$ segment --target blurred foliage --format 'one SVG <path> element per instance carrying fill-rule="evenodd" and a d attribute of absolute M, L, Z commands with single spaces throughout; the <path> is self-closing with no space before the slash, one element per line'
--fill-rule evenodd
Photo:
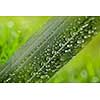
<path fill-rule="evenodd" d="M 27 41 L 30 37 L 31 36 L 40 29 L 41 26 L 45 24 L 50 17 L 46 16 L 45 17 L 41 16 L 40 18 L 40 16 L 36 17 L 38 16 L 30 17 L 32 16 L 28 17 L 20 16 L 21 17 L 15 16 L 16 17 L 12 16 L 5 16 L 0 17 L 0 65 L 5 64 L 10 57 L 12 54 L 13 56 L 13 53 Z"/>

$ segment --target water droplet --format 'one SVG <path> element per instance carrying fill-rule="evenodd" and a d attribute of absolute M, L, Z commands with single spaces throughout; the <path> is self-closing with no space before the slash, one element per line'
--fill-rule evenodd
<path fill-rule="evenodd" d="M 45 75 L 45 77 L 49 79 L 51 77 L 49 75 Z"/>
<path fill-rule="evenodd" d="M 88 24 L 83 25 L 85 26 L 81 26 L 84 28 L 88 26 Z"/>
<path fill-rule="evenodd" d="M 7 82 L 11 80 L 11 78 L 9 78 L 5 81 Z"/>
<path fill-rule="evenodd" d="M 65 50 L 65 53 L 69 51 L 67 50 Z"/>
<path fill-rule="evenodd" d="M 76 42 L 79 44 L 82 42 L 79 40 Z"/>
<path fill-rule="evenodd" d="M 88 34 L 91 34 L 91 31 L 89 29 Z"/>
<path fill-rule="evenodd" d="M 91 37 L 91 35 L 88 35 L 88 37 Z"/>
<path fill-rule="evenodd" d="M 70 45 L 67 45 L 67 47 L 70 47 Z"/>
<path fill-rule="evenodd" d="M 94 33 L 94 30 L 92 30 L 91 33 Z"/>
<path fill-rule="evenodd" d="M 56 70 L 52 70 L 53 73 L 57 71 Z"/>
<path fill-rule="evenodd" d="M 73 35 L 76 35 L 78 33 L 74 32 Z"/>
<path fill-rule="evenodd" d="M 55 67 L 59 69 L 61 66 L 59 65 Z"/>
<path fill-rule="evenodd" d="M 45 78 L 44 77 L 44 75 L 40 76 L 41 79 Z"/>
<path fill-rule="evenodd" d="M 82 40 L 82 44 L 83 43 L 86 41 Z"/>
<path fill-rule="evenodd" d="M 88 38 L 86 37 L 88 36 L 84 36 L 84 39 Z"/>
<path fill-rule="evenodd" d="M 60 48 L 62 45 L 62 43 L 59 43 Z"/>

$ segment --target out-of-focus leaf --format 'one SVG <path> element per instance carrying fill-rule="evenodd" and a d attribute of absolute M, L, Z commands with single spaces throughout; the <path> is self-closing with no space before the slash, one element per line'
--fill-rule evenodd
<path fill-rule="evenodd" d="M 24 16 L 20 17 L 22 16 L 17 17 L 19 16 L 12 16 L 6 17 L 8 16 L 3 17 L 5 16 L 0 16 L 0 65 L 5 64 L 9 58 L 13 55 L 13 53 L 25 43 L 31 36 L 36 34 L 37 30 L 41 28 L 47 21 L 50 17 L 46 16 L 47 17 L 39 16 L 41 17 L 37 16 L 30 17 L 26 16 L 26 17 Z"/>

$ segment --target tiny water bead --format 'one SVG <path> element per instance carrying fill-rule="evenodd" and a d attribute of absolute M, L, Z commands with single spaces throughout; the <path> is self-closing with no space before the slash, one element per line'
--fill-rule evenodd
<path fill-rule="evenodd" d="M 18 72 L 16 69 L 13 73 L 12 71 L 12 75 L 9 75 L 7 81 L 8 82 L 12 81 L 10 80 L 17 82 L 45 82 L 51 78 L 54 74 L 56 72 L 66 63 L 75 55 L 82 49 L 82 45 L 91 38 L 96 30 L 95 24 L 92 23 L 96 20 L 88 17 L 78 17 L 76 21 L 76 19 L 68 23 L 63 24 L 61 28 L 56 28 L 56 31 L 54 31 L 50 34 L 53 35 L 49 39 L 50 35 L 44 40 L 40 43 L 42 45 L 37 45 L 37 47 L 30 52 L 28 56 L 23 58 L 21 62 L 16 66 L 19 68 Z M 86 72 L 82 70 L 81 75 L 84 79 L 86 76 Z M 9 81 L 9 77 L 11 78 Z M 13 76 L 14 73 L 14 78 Z M 20 65 L 20 68 L 19 67 Z"/>

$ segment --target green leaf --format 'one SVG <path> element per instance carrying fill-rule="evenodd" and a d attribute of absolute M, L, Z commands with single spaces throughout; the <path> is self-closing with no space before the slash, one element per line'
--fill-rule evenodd
<path fill-rule="evenodd" d="M 77 17 L 71 16 L 73 17 L 68 16 L 70 17 L 54 17 L 45 25 L 43 27 L 37 34 L 36 36 L 31 37 L 27 43 L 20 49 L 16 52 L 14 56 L 12 57 L 1 71 L 0 74 L 0 82 L 48 82 L 48 80 L 52 80 L 49 82 L 57 82 L 53 80 L 56 80 L 59 82 L 65 82 L 58 78 L 56 79 L 56 73 L 63 69 L 64 68 L 63 66 L 73 59 L 88 43 L 92 38 L 93 37 L 98 33 L 99 29 L 99 17 L 89 17 L 81 16 Z M 89 70 L 90 76 L 95 74 L 90 74 L 93 73 L 92 66 L 93 65 L 89 64 L 90 68 Z M 72 76 L 72 82 L 74 82 L 73 75 Z M 75 75 L 77 74 L 79 69 L 77 69 L 77 71 Z M 64 73 L 63 72 L 60 76 L 64 75 Z M 70 78 L 70 76 L 66 76 L 69 78 Z M 72 74 L 74 73 L 72 72 L 71 72 Z M 66 77 L 65 76 L 64 81 Z M 54 75 L 54 79 L 53 77 Z"/>

